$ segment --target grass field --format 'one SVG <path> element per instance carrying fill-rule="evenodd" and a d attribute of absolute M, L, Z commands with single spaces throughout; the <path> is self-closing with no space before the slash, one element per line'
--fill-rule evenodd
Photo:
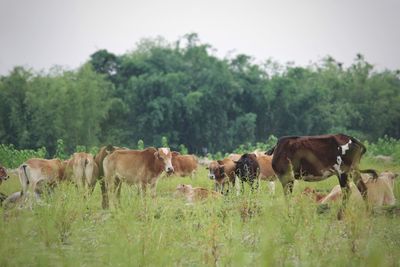
<path fill-rule="evenodd" d="M 300 193 L 305 186 L 327 190 L 339 183 L 335 177 L 319 183 L 298 182 L 292 199 L 285 201 L 281 185 L 277 183 L 275 196 L 269 195 L 265 182 L 257 193 L 251 194 L 248 190 L 241 196 L 233 195 L 188 206 L 184 200 L 173 198 L 174 189 L 180 183 L 213 188 L 205 169 L 201 168 L 194 179 L 186 178 L 165 178 L 159 181 L 156 198 L 138 196 L 136 188 L 123 185 L 120 209 L 101 210 L 101 197 L 98 185 L 93 195 L 87 199 L 72 185 L 63 184 L 41 203 L 34 205 L 32 209 L 0 209 L 0 266 L 400 266 L 400 216 L 389 213 L 372 213 L 350 203 L 343 221 L 336 220 L 338 204 L 321 214 L 317 212 L 318 206 Z M 371 160 L 363 160 L 363 167 L 400 172 L 400 166 L 378 164 Z M 0 191 L 7 194 L 20 190 L 18 179 L 13 177 L 0 186 Z M 400 181 L 396 180 L 395 197 L 400 199 Z"/>

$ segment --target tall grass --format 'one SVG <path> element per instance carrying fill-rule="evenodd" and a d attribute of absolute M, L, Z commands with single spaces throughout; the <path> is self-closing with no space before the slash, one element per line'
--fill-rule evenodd
<path fill-rule="evenodd" d="M 336 177 L 317 183 L 298 182 L 293 197 L 286 202 L 279 184 L 275 195 L 269 195 L 266 184 L 261 184 L 261 189 L 253 194 L 247 189 L 243 195 L 232 194 L 219 200 L 211 200 L 188 206 L 184 199 L 173 198 L 174 188 L 180 183 L 213 188 L 205 169 L 201 168 L 195 178 L 164 178 L 159 181 L 156 198 L 139 195 L 135 187 L 122 186 L 121 207 L 103 211 L 101 207 L 101 195 L 98 185 L 90 197 L 86 198 L 73 184 L 62 184 L 41 202 L 29 208 L 0 209 L 0 266 L 208 266 L 398 266 L 400 258 L 400 221 L 397 216 L 375 215 L 356 205 L 350 204 L 344 220 L 339 222 L 336 218 L 338 206 L 334 205 L 323 214 L 317 212 L 317 204 L 300 193 L 306 186 L 327 190 L 337 184 Z M 18 180 L 14 177 L 2 185 L 2 192 L 9 193 L 19 190 Z M 396 181 L 396 198 L 400 196 L 399 181 Z"/>

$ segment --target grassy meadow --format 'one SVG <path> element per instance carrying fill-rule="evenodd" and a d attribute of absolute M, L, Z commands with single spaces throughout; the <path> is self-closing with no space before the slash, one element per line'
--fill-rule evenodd
<path fill-rule="evenodd" d="M 261 188 L 252 195 L 247 188 L 243 195 L 232 194 L 219 200 L 211 200 L 188 206 L 184 199 L 174 198 L 173 193 L 179 182 L 213 189 L 213 182 L 208 179 L 206 169 L 202 166 L 194 178 L 163 178 L 159 180 L 156 198 L 138 196 L 136 188 L 122 185 L 121 207 L 102 211 L 100 189 L 98 184 L 93 194 L 85 200 L 79 191 L 72 184 L 63 184 L 41 202 L 29 208 L 0 209 L 0 266 L 400 266 L 400 215 L 386 212 L 369 212 L 354 203 L 349 204 L 345 219 L 339 222 L 336 218 L 338 207 L 337 203 L 320 214 L 317 204 L 300 193 L 306 186 L 328 191 L 339 182 L 334 177 L 319 183 L 298 182 L 293 197 L 286 201 L 283 195 L 281 185 L 277 182 L 275 195 L 269 194 L 266 183 L 261 183 Z M 364 159 L 361 167 L 400 172 L 400 166 L 378 163 L 371 159 Z M 20 189 L 18 178 L 14 176 L 0 186 L 0 191 L 8 195 Z M 400 199 L 400 181 L 396 180 L 395 196 Z"/>

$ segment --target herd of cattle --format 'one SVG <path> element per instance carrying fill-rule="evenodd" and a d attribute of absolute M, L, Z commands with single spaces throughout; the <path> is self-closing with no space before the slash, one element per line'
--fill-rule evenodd
<path fill-rule="evenodd" d="M 339 178 L 339 185 L 326 195 L 322 195 L 314 190 L 307 188 L 304 193 L 313 195 L 318 203 L 326 203 L 341 198 L 346 202 L 350 193 L 354 195 L 367 200 L 373 205 L 392 205 L 396 202 L 393 192 L 394 180 L 397 175 L 391 172 L 384 172 L 379 175 L 373 170 L 359 170 L 359 164 L 362 156 L 366 151 L 364 145 L 354 138 L 343 134 L 332 135 L 283 137 L 279 140 L 274 148 L 266 152 L 255 151 L 241 155 L 233 154 L 222 160 L 205 162 L 209 173 L 208 177 L 214 181 L 214 191 L 182 184 L 177 186 L 175 195 L 183 195 L 190 202 L 210 197 L 220 197 L 236 187 L 234 182 L 241 181 L 241 192 L 247 182 L 250 186 L 251 190 L 258 189 L 260 179 L 268 182 L 271 190 L 274 191 L 274 181 L 278 178 L 284 189 L 285 194 L 291 194 L 295 180 L 300 179 L 306 181 L 319 181 L 335 175 Z M 82 152 L 73 154 L 70 159 L 63 161 L 56 159 L 49 160 L 34 158 L 27 160 L 17 169 L 21 187 L 21 191 L 15 193 L 5 199 L 3 204 L 18 202 L 26 198 L 31 190 L 37 198 L 46 190 L 64 181 L 70 181 L 80 188 L 84 188 L 86 193 L 91 193 L 98 180 L 101 188 L 103 209 L 109 207 L 109 196 L 119 200 L 122 183 L 138 186 L 141 192 L 145 192 L 150 185 L 151 194 L 155 197 L 157 181 L 164 171 L 166 175 L 193 176 L 198 167 L 198 158 L 193 155 L 182 155 L 167 148 L 157 148 L 150 147 L 143 150 L 133 150 L 109 145 L 102 147 L 95 156 Z M 0 166 L 0 183 L 8 178 L 6 169 Z M 351 175 L 356 186 L 352 186 L 348 179 Z"/>

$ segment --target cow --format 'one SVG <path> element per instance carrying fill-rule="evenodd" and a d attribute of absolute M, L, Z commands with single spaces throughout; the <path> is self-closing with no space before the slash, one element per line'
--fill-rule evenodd
<path fill-rule="evenodd" d="M 366 151 L 365 146 L 359 141 L 353 137 L 342 134 L 334 135 L 306 136 L 293 136 L 283 137 L 279 139 L 275 147 L 265 153 L 269 155 L 273 155 L 272 166 L 282 185 L 286 195 L 292 193 L 294 180 L 299 179 L 306 181 L 321 181 L 333 175 L 338 176 L 340 187 L 344 189 L 343 200 L 343 207 L 345 206 L 350 190 L 348 183 L 348 178 L 349 174 L 354 174 L 355 182 L 359 184 L 359 188 L 364 197 L 366 194 L 366 187 L 362 180 L 358 183 L 361 178 L 360 172 L 367 172 L 371 173 L 376 177 L 376 172 L 373 170 L 359 170 L 359 165 L 361 157 Z M 342 214 L 342 209 L 339 214 L 339 219 Z"/>
<path fill-rule="evenodd" d="M 231 153 L 233 154 L 229 154 L 228 157 L 230 159 L 233 161 L 238 161 L 240 159 L 241 155 L 239 154 Z"/>
<path fill-rule="evenodd" d="M 182 177 L 187 176 L 191 176 L 192 178 L 197 169 L 197 160 L 196 156 L 192 155 L 180 155 L 180 153 L 175 151 L 173 151 L 172 153 L 171 151 L 172 157 L 172 165 L 174 169 L 174 174 Z"/>
<path fill-rule="evenodd" d="M 126 148 L 125 148 L 109 145 L 100 148 L 99 152 L 95 155 L 94 160 L 98 167 L 98 175 L 97 179 L 99 180 L 102 196 L 102 208 L 104 209 L 108 207 L 108 202 L 106 204 L 105 201 L 109 201 L 108 200 L 105 182 L 104 177 L 104 173 L 103 162 L 106 156 L 107 156 L 116 150 L 126 150 Z"/>
<path fill-rule="evenodd" d="M 375 179 L 367 174 L 362 174 L 362 178 L 367 188 L 367 200 L 369 205 L 373 207 L 379 207 L 383 205 L 394 205 L 396 201 L 393 191 L 394 187 L 394 180 L 398 175 L 391 172 L 383 172 Z M 328 195 L 319 201 L 319 203 L 323 204 L 338 200 L 341 197 L 342 193 L 340 186 L 335 186 Z M 361 196 L 356 187 L 353 185 L 352 191 Z"/>
<path fill-rule="evenodd" d="M 227 184 L 228 188 L 229 186 L 230 183 L 234 188 L 235 184 L 235 169 L 236 165 L 233 160 L 232 160 L 228 158 L 224 158 L 226 159 L 216 161 L 212 161 L 208 166 L 209 173 L 208 177 L 215 182 L 215 191 L 219 192 L 224 193 L 224 188 Z M 227 190 L 226 192 L 229 192 L 229 187 Z"/>
<path fill-rule="evenodd" d="M 106 184 L 107 193 L 103 195 L 103 203 L 105 203 L 105 207 L 108 208 L 108 193 L 114 194 L 117 190 L 117 198 L 120 198 L 121 183 L 124 182 L 130 185 L 136 184 L 141 186 L 142 191 L 146 192 L 147 185 L 150 184 L 152 192 L 152 196 L 155 196 L 158 177 L 164 170 L 168 174 L 172 173 L 174 169 L 172 165 L 172 156 L 169 148 L 157 148 L 151 147 L 144 150 L 116 150 L 106 157 L 103 162 L 104 173 L 104 177 Z"/>
<path fill-rule="evenodd" d="M 235 173 L 237 177 L 241 180 L 241 190 L 243 193 L 244 189 L 244 182 L 248 182 L 250 185 L 253 192 L 254 189 L 254 182 L 256 182 L 255 188 L 257 189 L 259 185 L 259 179 L 258 179 L 260 172 L 260 166 L 257 160 L 257 156 L 254 154 L 250 153 L 246 153 L 242 155 L 238 161 L 234 161 L 236 165 L 235 169 Z"/>
<path fill-rule="evenodd" d="M 197 187 L 193 187 L 190 185 L 181 184 L 177 186 L 176 191 L 174 195 L 175 197 L 182 196 L 186 197 L 186 198 L 189 203 L 194 203 L 192 202 L 204 200 L 210 197 L 215 198 L 221 198 L 221 193 L 212 191 L 205 188 Z"/>
<path fill-rule="evenodd" d="M 0 186 L 4 180 L 5 182 L 9 177 L 9 176 L 6 169 L 2 166 L 0 164 Z"/>
<path fill-rule="evenodd" d="M 20 181 L 22 188 L 21 194 L 25 197 L 30 186 L 34 192 L 38 199 L 43 191 L 44 187 L 48 186 L 53 187 L 65 179 L 64 172 L 66 167 L 63 161 L 59 159 L 48 159 L 32 158 L 20 165 L 18 169 L 18 173 Z"/>
<path fill-rule="evenodd" d="M 272 167 L 272 156 L 266 155 L 262 154 L 256 154 L 257 158 L 257 161 L 259 165 L 260 169 L 258 178 L 261 180 L 267 181 L 268 182 L 268 186 L 271 192 L 274 193 L 275 191 L 275 184 L 276 176 L 274 171 Z"/>
<path fill-rule="evenodd" d="M 99 169 L 97 164 L 94 159 L 94 158 L 91 154 L 83 152 L 75 152 L 67 163 L 65 172 L 65 176 L 68 176 L 77 186 L 81 188 L 85 188 L 87 192 L 92 192 L 94 188 L 99 175 Z"/>

